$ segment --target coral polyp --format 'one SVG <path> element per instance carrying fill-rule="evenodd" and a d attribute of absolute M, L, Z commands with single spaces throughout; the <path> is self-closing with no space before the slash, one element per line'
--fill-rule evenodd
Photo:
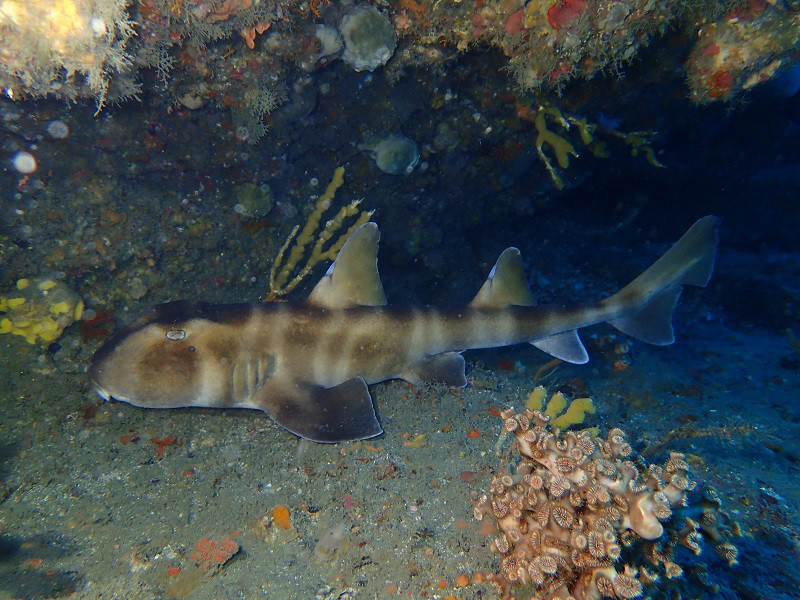
<path fill-rule="evenodd" d="M 487 518 L 499 528 L 490 548 L 501 555 L 500 572 L 491 578 L 505 598 L 511 598 L 514 586 L 529 585 L 534 589 L 533 599 L 552 600 L 563 598 L 637 598 L 662 575 L 669 581 L 683 573 L 672 555 L 679 544 L 699 552 L 702 533 L 707 533 L 721 555 L 732 565 L 737 561 L 737 549 L 729 542 L 737 528 L 716 527 L 720 503 L 707 500 L 717 496 L 712 491 L 699 500 L 689 497 L 697 484 L 690 477 L 685 455 L 673 452 L 661 466 L 635 459 L 631 445 L 620 428 L 610 430 L 604 440 L 587 430 L 564 432 L 550 425 L 550 417 L 529 409 L 520 414 L 510 410 L 503 412 L 504 428 L 516 437 L 515 449 L 521 459 L 514 474 L 494 477 L 488 493 L 480 497 L 474 512 L 476 520 Z M 703 523 L 715 524 L 705 532 Z"/>

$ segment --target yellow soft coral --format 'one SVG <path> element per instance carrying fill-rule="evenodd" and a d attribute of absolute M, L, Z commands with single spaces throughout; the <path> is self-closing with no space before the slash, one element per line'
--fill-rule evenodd
<path fill-rule="evenodd" d="M 49 278 L 24 278 L 17 281 L 16 290 L 0 296 L 0 330 L 0 334 L 11 334 L 21 336 L 30 344 L 49 343 L 58 338 L 66 327 L 80 318 L 83 310 L 83 303 L 76 293 L 63 283 Z"/>

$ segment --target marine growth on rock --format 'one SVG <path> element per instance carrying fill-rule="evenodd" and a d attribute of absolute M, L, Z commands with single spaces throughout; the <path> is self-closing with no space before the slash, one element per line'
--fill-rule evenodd
<path fill-rule="evenodd" d="M 0 295 L 0 334 L 9 334 L 21 336 L 30 344 L 42 343 L 46 344 L 60 337 L 65 328 L 81 317 L 84 305 L 79 296 L 63 282 L 47 277 L 18 279 L 15 290 Z"/>
<path fill-rule="evenodd" d="M 372 71 L 386 63 L 394 53 L 397 43 L 396 35 L 394 27 L 388 16 L 384 14 L 371 5 L 355 5 L 342 18 L 339 25 L 339 30 L 344 41 L 344 51 L 341 58 L 356 71 Z"/>
<path fill-rule="evenodd" d="M 411 173 L 419 162 L 420 157 L 418 145 L 412 140 L 400 134 L 391 134 L 381 137 L 374 137 L 361 144 L 360 148 L 369 152 L 373 155 L 378 168 L 385 173 L 394 175 Z"/>

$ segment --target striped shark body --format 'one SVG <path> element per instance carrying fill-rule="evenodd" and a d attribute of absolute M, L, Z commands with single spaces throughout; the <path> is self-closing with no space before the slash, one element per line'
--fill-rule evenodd
<path fill-rule="evenodd" d="M 555 357 L 574 363 L 586 363 L 589 358 L 576 330 L 605 321 L 634 338 L 661 346 L 674 342 L 671 318 L 683 285 L 705 286 L 711 277 L 718 241 L 718 218 L 710 216 L 700 220 L 652 266 L 617 293 L 595 303 L 566 306 L 536 306 L 524 275 L 520 252 L 513 247 L 504 251 L 471 304 L 446 311 L 426 306 L 388 307 L 377 270 L 378 227 L 373 223 L 364 224 L 349 237 L 331 267 L 304 303 L 207 304 L 180 300 L 156 306 L 109 339 L 94 356 L 89 371 L 90 382 L 100 396 L 150 408 L 205 407 L 260 409 L 292 433 L 321 443 L 371 438 L 382 433 L 367 385 L 398 377 L 415 384 L 435 380 L 456 386 L 467 385 L 462 351 L 528 342 Z"/>

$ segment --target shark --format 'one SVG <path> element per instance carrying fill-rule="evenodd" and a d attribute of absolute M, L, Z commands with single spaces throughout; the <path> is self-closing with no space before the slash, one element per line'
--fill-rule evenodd
<path fill-rule="evenodd" d="M 374 221 L 362 225 L 349 236 L 337 256 L 305 301 L 216 304 L 180 300 L 157 305 L 110 337 L 93 356 L 88 372 L 91 386 L 104 400 L 116 400 L 147 408 L 211 407 L 258 409 L 294 435 L 324 444 L 370 438 L 382 433 L 368 386 L 395 377 L 412 383 L 439 382 L 458 387 L 466 386 L 464 350 L 505 346 L 526 342 L 562 361 L 581 364 L 590 360 L 577 330 L 603 322 L 638 340 L 655 345 L 670 345 L 675 339 L 671 317 L 684 285 L 705 287 L 712 275 L 718 243 L 719 218 L 709 215 L 698 221 L 649 268 L 617 292 L 595 302 L 538 306 L 526 279 L 520 251 L 512 247 L 503 251 L 476 296 L 468 305 L 445 309 L 428 306 L 388 306 L 377 266 L 379 231 Z"/>

